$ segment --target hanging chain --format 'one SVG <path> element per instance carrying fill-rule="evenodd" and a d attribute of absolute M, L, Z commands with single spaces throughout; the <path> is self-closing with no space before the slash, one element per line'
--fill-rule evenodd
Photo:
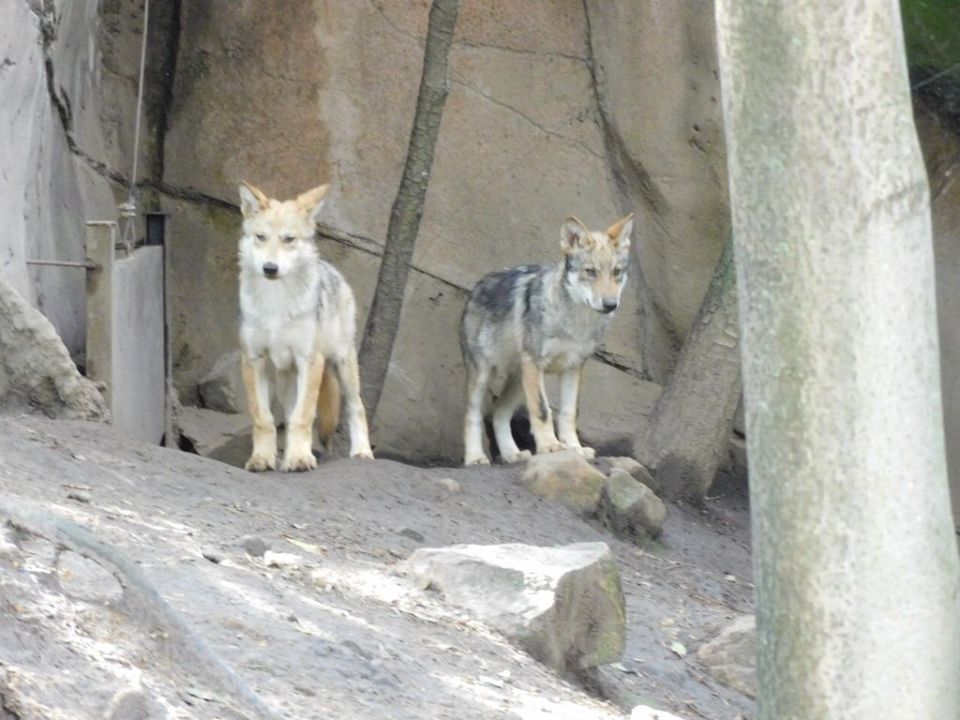
<path fill-rule="evenodd" d="M 121 222 L 121 242 L 126 249 L 128 254 L 133 250 L 136 238 L 136 218 L 137 214 L 136 189 L 138 169 L 140 136 L 146 53 L 149 24 L 149 10 L 150 0 L 144 0 L 143 33 L 140 58 L 137 99 L 134 132 L 133 161 L 132 171 L 129 180 L 128 196 L 126 202 L 119 204 L 118 209 Z"/>

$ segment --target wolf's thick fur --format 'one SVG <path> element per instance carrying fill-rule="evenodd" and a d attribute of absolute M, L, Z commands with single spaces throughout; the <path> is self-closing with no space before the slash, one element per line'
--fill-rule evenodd
<path fill-rule="evenodd" d="M 319 438 L 327 444 L 339 421 L 341 383 L 344 389 L 350 434 L 351 456 L 372 458 L 365 410 L 361 402 L 356 347 L 356 308 L 352 290 L 337 269 L 319 258 L 314 240 L 316 219 L 329 187 L 325 184 L 286 202 L 269 199 L 259 190 L 245 182 L 239 188 L 244 229 L 239 243 L 242 373 L 253 427 L 253 451 L 245 467 L 253 472 L 277 467 L 277 428 L 270 406 L 273 393 L 285 410 L 286 444 L 281 470 L 287 471 L 310 470 L 317 465 L 312 451 L 314 422 L 319 412 Z"/>
<path fill-rule="evenodd" d="M 564 260 L 555 266 L 525 265 L 492 273 L 481 279 L 468 298 L 461 324 L 461 342 L 467 373 L 467 406 L 464 424 L 465 465 L 490 463 L 483 447 L 483 408 L 489 382 L 496 376 L 505 382 L 495 404 L 493 414 L 494 432 L 501 455 L 506 462 L 515 462 L 530 456 L 528 451 L 520 451 L 511 433 L 510 419 L 525 399 L 538 454 L 566 448 L 576 449 L 586 457 L 593 457 L 594 451 L 581 445 L 576 428 L 577 401 L 583 363 L 598 349 L 626 282 L 632 221 L 632 213 L 601 232 L 591 232 L 577 218 L 567 218 L 560 233 Z M 544 372 L 561 373 L 561 395 L 558 419 L 558 439 L 544 385 Z"/>

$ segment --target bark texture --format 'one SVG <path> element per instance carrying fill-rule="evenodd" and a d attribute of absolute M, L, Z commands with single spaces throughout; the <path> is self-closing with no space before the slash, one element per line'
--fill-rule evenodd
<path fill-rule="evenodd" d="M 740 395 L 741 385 L 737 298 L 732 242 L 728 241 L 716 268 L 705 298 L 679 356 L 676 367 L 659 401 L 653 418 L 645 433 L 635 443 L 634 454 L 656 477 L 664 495 L 673 498 L 683 497 L 695 501 L 702 501 L 727 453 L 733 421 Z"/>
<path fill-rule="evenodd" d="M 929 192 L 912 116 L 898 4 L 889 0 L 753 3 L 719 0 L 716 6 L 740 306 L 757 593 L 759 716 L 765 720 L 911 718 L 957 718 L 960 709 L 957 551 L 950 514 L 942 422 Z"/>
<path fill-rule="evenodd" d="M 374 297 L 368 317 L 359 353 L 363 400 L 370 417 L 376 413 L 401 317 L 405 290 L 423 210 L 441 120 L 448 90 L 447 71 L 449 50 L 452 42 L 459 8 L 459 0 L 433 0 L 426 39 L 422 74 L 411 136 L 402 179 L 392 209 Z"/>

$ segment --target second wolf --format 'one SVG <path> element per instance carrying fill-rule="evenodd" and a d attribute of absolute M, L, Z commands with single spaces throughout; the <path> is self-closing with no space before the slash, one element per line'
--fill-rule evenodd
<path fill-rule="evenodd" d="M 336 268 L 319 258 L 314 240 L 316 219 L 329 188 L 325 184 L 283 203 L 268 197 L 246 182 L 239 187 L 244 228 L 239 246 L 242 373 L 253 429 L 253 451 L 245 467 L 253 471 L 275 469 L 277 461 L 277 433 L 270 395 L 275 394 L 285 411 L 286 443 L 281 469 L 287 471 L 309 470 L 317 465 L 312 451 L 314 422 L 319 411 L 319 434 L 326 444 L 338 424 L 342 383 L 349 423 L 351 456 L 372 458 L 365 411 L 361 401 L 355 338 L 356 330 L 355 300 L 350 287 Z"/>
<path fill-rule="evenodd" d="M 602 232 L 592 231 L 573 216 L 564 222 L 561 232 L 562 262 L 554 266 L 524 265 L 488 274 L 476 285 L 467 302 L 461 324 L 461 342 L 467 374 L 467 406 L 464 424 L 465 465 L 490 463 L 483 447 L 483 411 L 489 383 L 496 376 L 505 382 L 493 410 L 493 428 L 501 456 L 507 462 L 516 462 L 530 456 L 528 451 L 520 451 L 511 433 L 510 420 L 525 399 L 538 454 L 566 448 L 575 449 L 588 458 L 595 452 L 581 445 L 576 428 L 578 394 L 583 365 L 599 346 L 626 283 L 633 214 L 628 215 Z M 544 372 L 560 373 L 560 407 L 556 434 L 544 383 Z"/>

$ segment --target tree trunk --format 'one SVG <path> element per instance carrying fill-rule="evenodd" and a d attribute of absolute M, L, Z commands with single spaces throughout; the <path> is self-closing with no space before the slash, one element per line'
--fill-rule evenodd
<path fill-rule="evenodd" d="M 703 500 L 729 448 L 733 418 L 737 408 L 741 387 L 737 300 L 732 244 L 728 241 L 716 268 L 705 298 L 679 356 L 676 367 L 658 404 L 651 424 L 634 446 L 634 454 L 656 476 L 664 494 L 671 498 L 683 497 L 698 502 Z"/>
<path fill-rule="evenodd" d="M 373 417 L 377 409 L 399 325 L 407 280 L 428 186 L 438 133 L 447 94 L 447 62 L 459 8 L 459 0 L 433 0 L 429 16 L 421 81 L 410 140 L 402 179 L 392 209 L 375 293 L 367 320 L 359 354 L 363 402 L 369 415 Z"/>
<path fill-rule="evenodd" d="M 717 1 L 716 7 L 741 320 L 758 624 L 759 718 L 767 720 L 848 719 L 956 719 L 960 710 L 957 553 L 948 497 L 942 422 L 929 193 L 912 117 L 898 4 L 890 0 L 779 2 Z"/>

